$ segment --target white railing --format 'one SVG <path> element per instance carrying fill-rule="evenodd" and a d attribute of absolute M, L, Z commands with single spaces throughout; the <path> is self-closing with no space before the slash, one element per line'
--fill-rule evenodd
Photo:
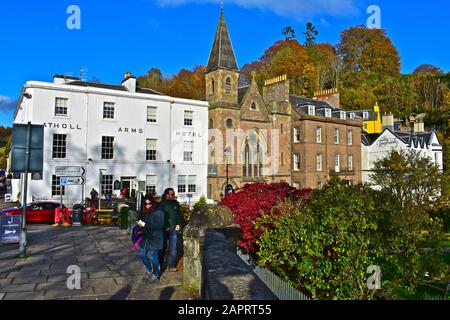
<path fill-rule="evenodd" d="M 270 271 L 264 268 L 259 267 L 252 259 L 251 257 L 241 252 L 239 248 L 237 248 L 237 254 L 245 263 L 253 268 L 253 272 L 257 275 L 260 280 L 264 282 L 267 287 L 281 300 L 312 300 L 301 292 L 296 289 L 286 282 Z"/>

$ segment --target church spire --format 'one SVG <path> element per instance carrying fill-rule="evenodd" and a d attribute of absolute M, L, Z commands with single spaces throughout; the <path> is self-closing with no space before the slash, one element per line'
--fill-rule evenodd
<path fill-rule="evenodd" d="M 236 60 L 228 31 L 224 17 L 223 2 L 222 0 L 221 14 L 214 41 L 213 45 L 206 70 L 207 73 L 213 71 L 217 69 L 239 70 Z"/>

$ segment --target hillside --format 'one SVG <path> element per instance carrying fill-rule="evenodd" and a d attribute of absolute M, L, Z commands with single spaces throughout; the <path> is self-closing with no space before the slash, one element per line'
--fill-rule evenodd
<path fill-rule="evenodd" d="M 0 129 L 0 169 L 6 169 L 6 162 L 5 149 L 9 149 L 10 147 L 10 143 L 7 143 L 10 141 L 12 133 L 12 128 L 8 127 L 5 127 L 1 126 Z"/>
<path fill-rule="evenodd" d="M 450 176 L 450 73 L 445 72 L 437 66 L 426 64 L 418 66 L 412 74 L 401 74 L 401 57 L 393 42 L 384 30 L 376 29 L 368 29 L 363 26 L 352 27 L 341 32 L 340 40 L 337 45 L 326 43 L 315 43 L 318 32 L 312 24 L 308 24 L 307 29 L 304 33 L 306 40 L 304 44 L 295 39 L 295 32 L 290 26 L 282 31 L 286 39 L 278 41 L 268 48 L 258 60 L 249 62 L 241 68 L 241 83 L 248 82 L 253 73 L 258 84 L 262 87 L 264 80 L 284 74 L 289 75 L 291 94 L 312 97 L 315 91 L 333 88 L 339 88 L 341 107 L 348 110 L 372 109 L 377 102 L 382 113 L 392 113 L 396 118 L 404 119 L 413 113 L 427 113 L 426 126 L 430 130 L 434 128 L 438 130 L 441 142 L 444 146 L 444 159 L 447 176 Z M 202 100 L 205 96 L 205 87 L 204 66 L 197 66 L 192 71 L 184 69 L 174 76 L 164 77 L 160 69 L 156 68 L 150 69 L 147 74 L 138 78 L 139 84 L 172 96 Z"/>
<path fill-rule="evenodd" d="M 6 147 L 0 147 L 0 169 L 6 169 L 6 158 L 4 154 L 5 148 Z"/>

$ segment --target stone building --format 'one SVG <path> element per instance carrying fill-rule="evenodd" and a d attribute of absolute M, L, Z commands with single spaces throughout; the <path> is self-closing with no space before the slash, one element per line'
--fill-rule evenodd
<path fill-rule="evenodd" d="M 353 112 L 343 110 L 331 105 L 328 101 L 338 101 L 338 93 L 334 91 L 330 94 L 319 93 L 315 99 L 309 99 L 291 95 L 290 100 L 292 108 L 292 184 L 298 188 L 321 188 L 329 178 L 331 173 L 335 173 L 342 179 L 347 180 L 352 183 L 361 183 L 361 131 L 362 123 Z"/>
<path fill-rule="evenodd" d="M 206 71 L 206 99 L 209 103 L 210 154 L 208 178 L 208 198 L 218 200 L 223 195 L 227 184 L 237 188 L 247 183 L 258 181 L 275 182 L 283 181 L 291 183 L 290 175 L 291 161 L 290 142 L 291 132 L 291 110 L 289 100 L 289 82 L 286 76 L 266 81 L 261 93 L 253 77 L 250 85 L 239 87 L 240 73 L 224 17 L 222 11 Z"/>
<path fill-rule="evenodd" d="M 218 200 L 224 194 L 226 185 L 230 184 L 236 189 L 248 183 L 257 181 L 274 182 L 286 182 L 298 188 L 318 188 L 325 184 L 332 172 L 353 183 L 359 183 L 361 179 L 361 130 L 363 125 L 362 118 L 354 112 L 348 112 L 339 108 L 339 93 L 334 89 L 316 92 L 314 100 L 291 95 L 289 81 L 286 75 L 266 80 L 260 92 L 253 73 L 251 85 L 239 87 L 240 74 L 224 17 L 222 12 L 206 70 L 206 100 L 210 103 L 209 112 L 209 139 L 210 145 L 208 181 L 208 198 Z"/>

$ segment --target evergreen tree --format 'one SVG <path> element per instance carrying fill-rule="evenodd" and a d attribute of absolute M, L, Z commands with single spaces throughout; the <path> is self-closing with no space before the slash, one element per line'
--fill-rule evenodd
<path fill-rule="evenodd" d="M 315 28 L 312 22 L 308 22 L 306 26 L 306 32 L 303 32 L 306 38 L 305 45 L 307 47 L 309 47 L 316 44 L 316 38 L 318 34 L 318 32 Z"/>

